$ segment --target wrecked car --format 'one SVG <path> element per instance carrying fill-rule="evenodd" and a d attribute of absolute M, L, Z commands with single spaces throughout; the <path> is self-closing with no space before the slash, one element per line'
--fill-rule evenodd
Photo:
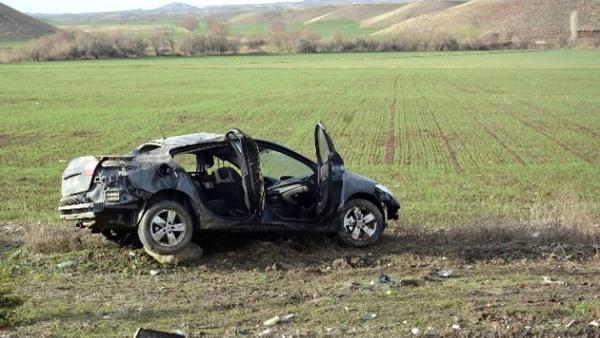
<path fill-rule="evenodd" d="M 337 234 L 342 242 L 349 246 L 362 247 L 376 243 L 380 238 L 388 220 L 397 219 L 400 206 L 390 189 L 370 179 L 346 171 L 342 160 L 324 126 L 319 123 L 314 130 L 316 162 L 290 149 L 270 141 L 254 139 L 239 130 L 232 130 L 224 134 L 200 133 L 160 139 L 142 144 L 125 156 L 86 156 L 71 160 L 62 177 L 62 196 L 59 209 L 61 219 L 75 221 L 78 226 L 118 238 L 137 232 L 139 239 L 146 248 L 159 254 L 173 254 L 183 249 L 195 235 L 211 230 L 248 231 L 275 230 L 316 231 Z"/>

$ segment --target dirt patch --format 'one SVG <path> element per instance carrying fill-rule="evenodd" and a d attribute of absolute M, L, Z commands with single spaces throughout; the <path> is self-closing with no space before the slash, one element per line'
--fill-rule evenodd
<path fill-rule="evenodd" d="M 392 102 L 389 107 L 390 120 L 390 124 L 386 143 L 386 147 L 385 164 L 392 164 L 394 160 L 394 157 L 396 145 L 396 118 L 397 110 L 396 108 L 398 96 L 398 85 L 400 74 L 394 78 L 393 94 L 394 96 Z"/>

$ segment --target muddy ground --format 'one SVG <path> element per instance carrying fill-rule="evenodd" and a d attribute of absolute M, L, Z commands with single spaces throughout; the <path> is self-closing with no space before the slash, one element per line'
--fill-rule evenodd
<path fill-rule="evenodd" d="M 118 246 L 86 233 L 81 233 L 81 245 L 76 251 L 40 254 L 27 244 L 26 228 L 10 225 L 2 227 L 1 245 L 2 268 L 11 274 L 9 284 L 16 294 L 25 298 L 25 304 L 19 309 L 16 326 L 0 331 L 6 337 L 36 336 L 132 336 L 138 327 L 185 333 L 189 337 L 218 336 L 254 336 L 266 331 L 268 336 L 482 336 L 597 336 L 600 332 L 597 324 L 600 319 L 600 246 L 545 242 L 523 240 L 527 236 L 515 236 L 515 240 L 493 240 L 504 236 L 490 236 L 474 244 L 472 234 L 450 235 L 442 231 L 412 233 L 395 226 L 389 228 L 380 245 L 366 249 L 350 249 L 342 247 L 331 237 L 270 234 L 254 236 L 210 235 L 202 243 L 206 253 L 199 262 L 172 267 L 160 266 L 138 248 Z M 268 327 L 262 323 L 273 316 L 294 314 L 291 320 Z M 381 274 L 390 277 L 387 283 L 380 283 Z M 440 276 L 449 271 L 450 277 Z"/>

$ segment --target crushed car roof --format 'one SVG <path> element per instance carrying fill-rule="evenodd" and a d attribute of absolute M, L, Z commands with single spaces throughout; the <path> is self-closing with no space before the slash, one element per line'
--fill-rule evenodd
<path fill-rule="evenodd" d="M 225 136 L 223 134 L 205 133 L 196 133 L 172 137 L 157 139 L 148 143 L 155 144 L 160 145 L 166 148 L 173 148 L 180 147 L 189 146 L 197 144 L 206 143 L 220 142 L 225 140 Z"/>

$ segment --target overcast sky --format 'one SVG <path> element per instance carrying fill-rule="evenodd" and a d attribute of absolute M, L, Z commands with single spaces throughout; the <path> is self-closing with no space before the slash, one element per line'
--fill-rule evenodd
<path fill-rule="evenodd" d="M 3 3 L 20 11 L 32 13 L 76 13 L 91 12 L 116 11 L 141 8 L 144 9 L 152 9 L 177 1 L 173 0 L 73 0 L 0 0 Z M 178 0 L 177 2 L 181 2 L 200 7 L 215 5 L 236 4 L 253 4 L 283 2 L 282 0 L 186 0 L 182 1 Z M 293 0 L 286 0 L 292 3 Z"/>

